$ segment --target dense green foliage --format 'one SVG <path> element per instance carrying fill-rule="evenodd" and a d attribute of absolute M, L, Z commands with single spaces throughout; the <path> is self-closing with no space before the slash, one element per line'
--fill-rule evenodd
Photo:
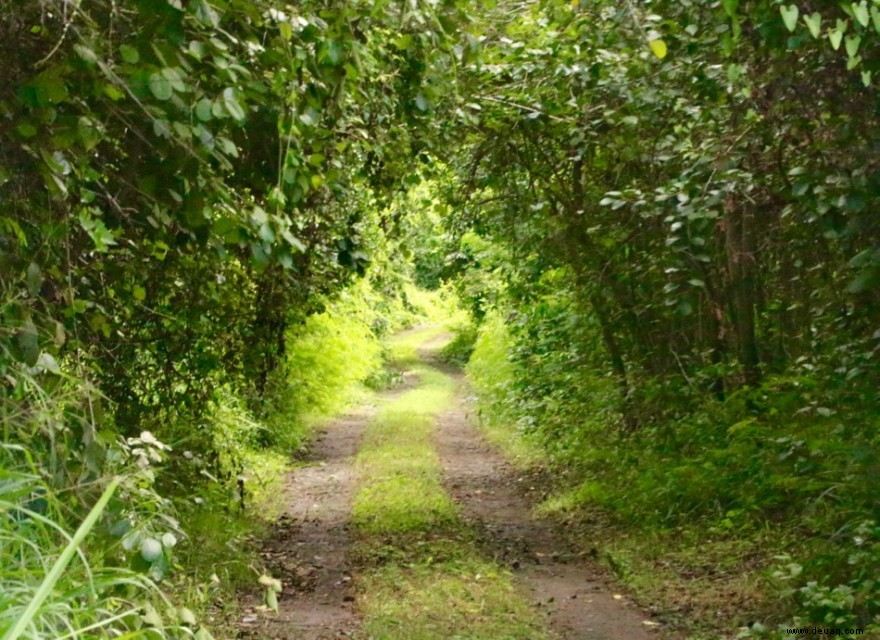
<path fill-rule="evenodd" d="M 803 623 L 866 627 L 877 623 L 878 509 L 878 270 L 877 94 L 870 77 L 876 70 L 878 32 L 867 19 L 871 3 L 813 3 L 800 9 L 769 2 L 655 3 L 530 3 L 515 17 L 490 10 L 479 53 L 467 69 L 474 96 L 467 152 L 455 159 L 463 186 L 453 198 L 460 214 L 452 221 L 461 241 L 452 264 L 461 274 L 461 293 L 479 321 L 489 307 L 499 310 L 483 322 L 471 368 L 488 421 L 509 421 L 544 443 L 549 454 L 583 483 L 562 503 L 606 509 L 629 527 L 700 530 L 706 536 L 750 538 L 769 526 L 780 537 L 772 550 L 755 547 L 760 555 L 791 553 L 768 596 L 787 603 L 770 614 L 769 627 L 793 614 Z M 755 618 L 745 610 L 727 629 Z M 851 47 L 837 49 L 844 29 Z"/>
<path fill-rule="evenodd" d="M 7 73 L 0 91 L 0 527 L 1 633 L 81 637 L 102 627 L 168 637 L 210 636 L 182 601 L 204 609 L 215 590 L 213 560 L 241 579 L 249 572 L 242 554 L 209 532 L 224 518 L 246 530 L 250 516 L 233 516 L 272 490 L 291 450 L 306 445 L 311 415 L 337 411 L 359 383 L 387 384 L 379 339 L 439 305 L 415 287 L 454 290 L 470 315 L 445 357 L 467 365 L 494 439 L 513 426 L 575 481 L 553 510 L 597 508 L 627 529 L 756 541 L 772 530 L 779 540 L 756 551 L 776 608 L 764 620 L 876 627 L 880 612 L 878 511 L 880 264 L 878 117 L 880 2 L 745 0 L 580 0 L 366 2 L 241 0 L 0 0 L 0 51 Z M 120 483 L 56 586 L 60 597 L 38 603 L 43 570 L 72 547 L 67 542 L 114 477 Z M 719 624 L 727 630 L 756 618 L 747 611 Z M 198 568 L 190 577 L 173 577 L 175 562 Z M 181 602 L 156 590 L 164 580 Z M 779 555 L 775 577 L 766 556 Z"/>
<path fill-rule="evenodd" d="M 3 480 L 3 567 L 22 559 L 6 604 L 0 634 L 5 633 L 40 582 L 40 569 L 65 548 L 64 529 L 74 530 L 114 473 L 125 478 L 90 533 L 84 556 L 96 571 L 91 577 L 75 560 L 61 584 L 77 605 L 45 604 L 25 631 L 33 637 L 82 636 L 91 623 L 121 632 L 148 626 L 169 637 L 209 634 L 188 614 L 182 618 L 150 586 L 167 577 L 176 560 L 198 568 L 196 584 L 172 585 L 198 605 L 210 600 L 192 595 L 231 551 L 215 526 L 278 476 L 284 457 L 256 454 L 268 444 L 294 444 L 303 440 L 305 415 L 337 408 L 348 392 L 378 367 L 378 337 L 416 310 L 405 302 L 406 271 L 386 266 L 397 246 L 385 206 L 399 180 L 424 156 L 423 116 L 439 95 L 431 80 L 444 65 L 457 14 L 453 6 L 413 5 L 402 13 L 393 5 L 311 2 L 290 6 L 270 2 L 146 0 L 128 2 L 0 1 L 0 51 L 7 69 L 0 95 L 0 365 L 4 453 Z M 354 289 L 350 305 L 334 297 L 369 270 L 374 293 Z M 172 541 L 184 539 L 177 519 L 187 522 L 197 542 L 175 555 Z M 35 520 L 49 517 L 28 553 L 18 550 Z"/>

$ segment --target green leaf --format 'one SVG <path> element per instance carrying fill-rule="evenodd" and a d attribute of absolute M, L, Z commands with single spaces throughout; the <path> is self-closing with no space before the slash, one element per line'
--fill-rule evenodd
<path fill-rule="evenodd" d="M 857 56 L 848 58 L 847 65 L 847 70 L 850 71 L 856 68 L 861 63 L 862 59 L 860 56 Z"/>
<path fill-rule="evenodd" d="M 114 85 L 108 83 L 103 86 L 103 90 L 104 94 L 112 100 L 117 101 L 125 97 L 125 93 L 118 88 Z"/>
<path fill-rule="evenodd" d="M 90 64 L 95 64 L 97 61 L 97 56 L 94 51 L 90 48 L 82 44 L 77 43 L 73 45 L 74 50 L 81 59 Z"/>
<path fill-rule="evenodd" d="M 239 154 L 238 148 L 233 141 L 225 137 L 221 136 L 215 140 L 222 150 L 228 156 L 237 158 Z"/>
<path fill-rule="evenodd" d="M 117 243 L 113 234 L 105 225 L 102 219 L 96 218 L 92 218 L 86 210 L 79 215 L 80 225 L 89 235 L 93 241 L 96 250 L 100 252 L 106 252 L 111 245 L 116 245 Z"/>
<path fill-rule="evenodd" d="M 274 590 L 270 589 L 266 591 L 266 599 L 265 597 L 266 604 L 269 608 L 278 613 L 278 603 L 277 594 Z"/>
<path fill-rule="evenodd" d="M 234 88 L 229 87 L 224 90 L 222 95 L 223 99 L 223 104 L 229 114 L 237 121 L 243 121 L 246 116 L 245 111 L 239 103 Z"/>
<path fill-rule="evenodd" d="M 736 15 L 740 0 L 722 0 L 722 5 L 723 9 L 728 16 L 732 18 Z"/>
<path fill-rule="evenodd" d="M 829 32 L 828 36 L 832 47 L 835 51 L 839 49 L 843 38 L 843 32 L 838 28 Z"/>
<path fill-rule="evenodd" d="M 876 32 L 880 35 L 880 9 L 876 6 L 872 6 L 870 12 L 871 18 Z"/>
<path fill-rule="evenodd" d="M 207 53 L 206 47 L 204 43 L 200 41 L 193 40 L 189 44 L 187 48 L 187 53 L 194 58 L 198 60 L 202 60 Z"/>
<path fill-rule="evenodd" d="M 845 40 L 845 47 L 848 57 L 853 58 L 857 55 L 861 41 L 861 37 L 858 35 L 854 35 L 850 36 L 847 36 Z"/>
<path fill-rule="evenodd" d="M 650 47 L 653 52 L 659 59 L 663 59 L 666 57 L 668 50 L 665 41 L 658 39 L 654 39 L 649 42 Z"/>
<path fill-rule="evenodd" d="M 409 49 L 412 44 L 413 39 L 411 34 L 402 34 L 395 38 L 392 42 L 393 46 L 399 50 L 405 50 Z"/>
<path fill-rule="evenodd" d="M 258 583 L 268 589 L 278 592 L 282 592 L 282 584 L 280 580 L 273 577 L 267 574 L 262 574 L 258 579 Z"/>
<path fill-rule="evenodd" d="M 90 151 L 97 146 L 101 139 L 100 131 L 95 127 L 93 122 L 84 116 L 79 118 L 77 128 L 77 132 L 81 142 L 86 151 Z"/>
<path fill-rule="evenodd" d="M 851 6 L 855 19 L 864 27 L 868 27 L 870 19 L 868 6 L 866 0 L 863 0 L 858 3 L 853 2 Z"/>
<path fill-rule="evenodd" d="M 284 20 L 284 21 L 279 22 L 279 29 L 281 37 L 286 41 L 290 41 L 293 35 L 293 30 L 291 25 L 289 21 Z"/>
<path fill-rule="evenodd" d="M 50 353 L 42 352 L 38 357 L 36 364 L 36 366 L 40 367 L 44 370 L 55 375 L 61 375 L 61 370 L 55 358 Z"/>
<path fill-rule="evenodd" d="M 142 558 L 148 562 L 153 562 L 159 559 L 162 554 L 162 544 L 157 540 L 153 538 L 145 538 L 141 544 L 140 553 Z"/>
<path fill-rule="evenodd" d="M 289 230 L 284 230 L 281 235 L 291 246 L 295 248 L 301 252 L 305 252 L 306 248 L 305 244 L 299 239 L 292 234 Z"/>
<path fill-rule="evenodd" d="M 784 23 L 786 27 L 790 32 L 794 31 L 797 25 L 797 21 L 799 16 L 799 8 L 795 5 L 787 5 L 789 6 L 782 5 L 780 8 L 780 12 Z"/>
<path fill-rule="evenodd" d="M 149 86 L 152 93 L 158 100 L 165 101 L 169 100 L 173 96 L 172 82 L 160 72 L 157 72 L 150 75 Z"/>
<path fill-rule="evenodd" d="M 865 271 L 854 278 L 846 287 L 846 292 L 856 294 L 865 293 L 874 289 L 880 285 L 880 272 L 876 271 Z"/>
<path fill-rule="evenodd" d="M 328 63 L 334 66 L 339 65 L 343 58 L 343 51 L 341 43 L 335 40 L 326 40 L 319 48 L 318 60 L 323 63 Z"/>
<path fill-rule="evenodd" d="M 212 101 L 207 98 L 202 98 L 196 105 L 195 110 L 195 114 L 198 119 L 203 122 L 206 122 L 211 120 L 213 116 L 212 111 Z"/>
<path fill-rule="evenodd" d="M 70 174 L 71 170 L 70 164 L 65 157 L 60 151 L 56 151 L 50 154 L 46 149 L 40 149 L 41 156 L 46 164 L 51 170 L 53 172 L 62 175 L 66 175 Z"/>
<path fill-rule="evenodd" d="M 177 609 L 178 617 L 182 624 L 193 627 L 197 625 L 197 620 L 194 613 L 189 609 L 185 607 L 181 607 Z"/>
<path fill-rule="evenodd" d="M 275 234 L 273 230 L 269 224 L 263 224 L 259 229 L 258 233 L 260 238 L 266 243 L 270 245 L 274 243 L 276 238 Z"/>
<path fill-rule="evenodd" d="M 56 346 L 60 347 L 64 345 L 66 341 L 66 333 L 64 327 L 64 325 L 59 322 L 55 322 L 55 330 L 54 341 Z"/>
<path fill-rule="evenodd" d="M 861 78 L 864 86 L 869 87 L 872 82 L 872 71 L 868 70 L 869 71 L 861 71 Z"/>
<path fill-rule="evenodd" d="M 161 119 L 156 119 L 152 122 L 154 134 L 160 137 L 168 139 L 172 137 L 172 133 L 171 128 L 167 120 Z"/>
<path fill-rule="evenodd" d="M 176 68 L 167 67 L 162 69 L 161 73 L 171 84 L 174 91 L 183 92 L 187 91 L 187 86 L 183 81 L 180 71 Z"/>
<path fill-rule="evenodd" d="M 177 134 L 178 138 L 184 140 L 188 140 L 192 139 L 192 129 L 187 125 L 182 122 L 174 121 L 172 124 L 173 129 Z"/>
<path fill-rule="evenodd" d="M 38 265 L 32 262 L 28 267 L 26 273 L 26 283 L 28 291 L 31 296 L 36 296 L 39 292 L 43 282 L 43 278 L 42 271 Z"/>
<path fill-rule="evenodd" d="M 822 15 L 815 11 L 811 16 L 804 16 L 803 19 L 809 30 L 814 39 L 820 38 L 821 32 Z"/>
<path fill-rule="evenodd" d="M 33 92 L 32 99 L 28 102 L 33 106 L 45 107 L 51 104 L 57 104 L 63 102 L 68 98 L 69 94 L 64 80 L 57 69 L 53 69 L 40 74 L 31 84 L 25 87 L 24 91 L 30 88 Z"/>
<path fill-rule="evenodd" d="M 138 50 L 131 46 L 123 44 L 119 47 L 120 53 L 124 61 L 130 64 L 136 64 L 140 61 L 140 56 Z"/>
<path fill-rule="evenodd" d="M 305 124 L 311 126 L 315 126 L 320 120 L 320 112 L 309 106 L 303 113 L 299 115 L 299 120 Z"/>
<path fill-rule="evenodd" d="M 37 128 L 33 124 L 26 122 L 19 124 L 16 128 L 17 133 L 23 138 L 32 138 L 36 136 L 38 132 Z"/>
<path fill-rule="evenodd" d="M 195 7 L 195 15 L 198 21 L 199 21 L 206 26 L 216 29 L 220 24 L 220 16 L 211 4 L 206 0 L 198 0 L 191 5 Z"/>
<path fill-rule="evenodd" d="M 38 341 L 38 332 L 35 324 L 29 319 L 17 330 L 16 341 L 22 355 L 22 361 L 29 366 L 33 366 L 37 363 L 40 353 Z"/>
<path fill-rule="evenodd" d="M 148 603 L 144 607 L 145 611 L 141 618 L 145 625 L 158 628 L 163 626 L 163 621 L 160 615 L 153 605 Z"/>

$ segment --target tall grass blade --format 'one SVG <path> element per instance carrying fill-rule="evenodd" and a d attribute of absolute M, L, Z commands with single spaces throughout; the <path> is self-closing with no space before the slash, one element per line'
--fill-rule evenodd
<path fill-rule="evenodd" d="M 3 638 L 3 640 L 17 640 L 31 623 L 42 605 L 60 578 L 77 551 L 79 546 L 94 526 L 119 484 L 119 478 L 114 478 L 77 530 L 73 537 L 64 549 L 41 584 L 21 616 Z"/>

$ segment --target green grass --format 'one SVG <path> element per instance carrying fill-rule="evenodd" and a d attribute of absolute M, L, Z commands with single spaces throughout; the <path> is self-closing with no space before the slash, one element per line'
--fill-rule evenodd
<path fill-rule="evenodd" d="M 480 554 L 471 531 L 460 517 L 456 505 L 443 489 L 441 463 L 432 443 L 437 417 L 451 404 L 456 384 L 454 379 L 420 362 L 417 348 L 447 332 L 445 325 L 408 332 L 391 341 L 392 363 L 409 366 L 419 375 L 420 386 L 388 403 L 369 424 L 357 462 L 361 476 L 361 487 L 355 498 L 352 518 L 362 535 L 356 552 L 365 568 L 357 582 L 365 636 L 371 640 L 539 640 L 546 638 L 540 614 L 533 610 L 515 588 L 511 574 Z"/>
<path fill-rule="evenodd" d="M 450 322 L 409 329 L 389 339 L 386 346 L 387 350 L 387 361 L 391 366 L 400 367 L 414 366 L 420 368 L 421 359 L 418 354 L 418 348 L 450 331 Z M 443 345 L 436 345 L 436 350 L 440 349 Z"/>
<path fill-rule="evenodd" d="M 430 443 L 436 417 L 448 404 L 454 391 L 454 381 L 433 369 L 419 367 L 421 386 L 383 408 L 370 423 L 357 459 L 361 475 L 362 487 L 354 501 L 352 517 L 354 523 L 365 531 L 372 533 L 425 529 L 455 520 L 456 516 L 454 505 L 440 484 L 439 458 Z"/>
<path fill-rule="evenodd" d="M 396 564 L 387 565 L 368 574 L 361 582 L 362 596 L 359 603 L 365 612 L 365 632 L 372 640 L 444 640 L 449 638 L 480 640 L 538 640 L 547 637 L 542 630 L 536 613 L 531 610 L 514 588 L 511 575 L 493 563 L 480 558 L 474 551 L 470 550 L 461 557 L 438 563 L 424 561 L 403 566 Z"/>
<path fill-rule="evenodd" d="M 541 466 L 548 456 L 535 438 L 530 438 L 516 428 L 516 410 L 509 404 L 510 388 L 514 383 L 515 368 L 508 356 L 513 344 L 509 331 L 499 313 L 493 310 L 486 317 L 476 337 L 474 350 L 466 367 L 468 378 L 477 394 L 481 429 L 488 440 L 502 451 L 506 458 L 522 469 Z"/>
<path fill-rule="evenodd" d="M 589 506 L 601 506 L 606 498 L 604 490 L 600 484 L 593 481 L 587 481 L 577 486 L 552 494 L 536 507 L 534 511 L 537 516 L 560 516 L 581 510 Z"/>
<path fill-rule="evenodd" d="M 532 469 L 542 466 L 546 460 L 546 454 L 544 450 L 537 442 L 516 430 L 499 423 L 488 422 L 481 424 L 481 430 L 487 440 L 496 447 L 501 450 L 506 459 L 521 469 Z"/>

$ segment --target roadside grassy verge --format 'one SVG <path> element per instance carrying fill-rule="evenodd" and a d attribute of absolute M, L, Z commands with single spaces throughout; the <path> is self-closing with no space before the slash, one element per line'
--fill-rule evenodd
<path fill-rule="evenodd" d="M 540 618 L 516 591 L 509 573 L 479 553 L 472 532 L 461 519 L 454 501 L 443 490 L 441 464 L 431 442 L 437 419 L 452 399 L 456 383 L 452 378 L 420 362 L 417 347 L 443 334 L 445 327 L 432 327 L 404 334 L 390 345 L 391 359 L 396 366 L 407 365 L 419 375 L 420 387 L 405 393 L 385 406 L 369 424 L 357 461 L 361 476 L 361 487 L 354 501 L 352 520 L 362 535 L 355 554 L 364 568 L 358 579 L 359 605 L 363 613 L 365 635 L 372 640 L 437 640 L 451 638 L 482 640 L 540 640 L 545 637 Z"/>
<path fill-rule="evenodd" d="M 795 590 L 787 589 L 802 567 L 785 554 L 832 557 L 833 549 L 797 549 L 797 540 L 806 537 L 781 521 L 751 519 L 747 510 L 729 509 L 720 516 L 696 511 L 691 518 L 671 517 L 687 508 L 719 501 L 718 489 L 733 483 L 708 464 L 701 466 L 679 457 L 650 456 L 649 450 L 625 455 L 629 442 L 604 437 L 600 429 L 609 419 L 602 385 L 583 376 L 577 379 L 586 410 L 572 413 L 570 396 L 578 391 L 574 386 L 560 393 L 558 384 L 541 383 L 539 367 L 525 367 L 510 358 L 517 347 L 501 316 L 493 311 L 484 320 L 466 371 L 477 394 L 481 431 L 510 460 L 521 467 L 548 471 L 537 475 L 545 479 L 548 496 L 535 510 L 535 516 L 552 520 L 585 555 L 594 556 L 641 605 L 649 608 L 669 627 L 688 640 L 704 640 L 732 636 L 758 619 L 769 625 L 782 624 L 794 606 Z M 823 607 L 837 606 L 845 615 L 853 600 L 835 599 L 817 588 Z M 567 367 L 555 368 L 560 382 L 571 384 Z M 747 637 L 758 637 L 760 625 L 752 625 Z M 716 455 L 720 458 L 730 450 L 719 448 Z"/>
<path fill-rule="evenodd" d="M 476 395 L 480 428 L 488 440 L 504 454 L 507 459 L 522 469 L 534 468 L 543 465 L 547 458 L 545 451 L 535 439 L 526 437 L 524 433 L 515 427 L 517 419 L 515 409 L 509 404 L 510 386 L 514 376 L 514 365 L 507 356 L 513 344 L 501 316 L 496 312 L 492 312 L 485 318 L 482 328 L 475 337 L 474 350 L 479 357 L 471 357 L 466 366 L 467 375 Z"/>

